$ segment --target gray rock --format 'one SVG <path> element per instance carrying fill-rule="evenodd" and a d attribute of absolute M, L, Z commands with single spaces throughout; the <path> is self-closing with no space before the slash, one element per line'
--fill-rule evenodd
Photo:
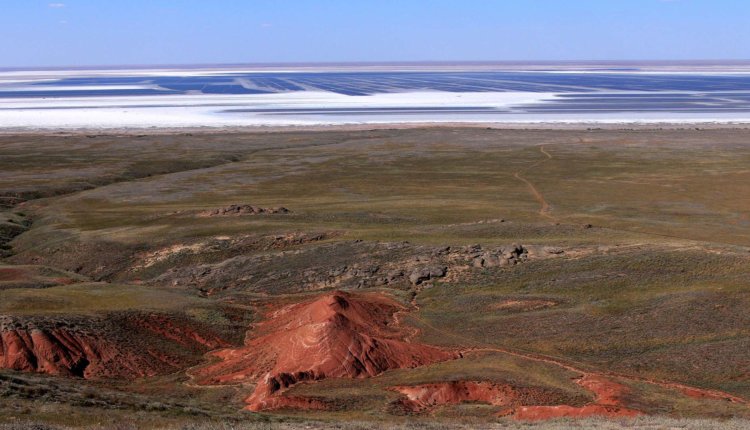
<path fill-rule="evenodd" d="M 447 269 L 445 266 L 430 266 L 416 269 L 412 271 L 409 275 L 409 280 L 413 285 L 418 285 L 425 281 L 445 276 Z"/>

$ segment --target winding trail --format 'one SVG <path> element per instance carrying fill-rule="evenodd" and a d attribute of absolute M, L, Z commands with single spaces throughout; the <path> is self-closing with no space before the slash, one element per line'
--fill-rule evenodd
<path fill-rule="evenodd" d="M 523 174 L 536 167 L 553 159 L 553 156 L 547 152 L 544 146 L 539 146 L 540 151 L 546 158 L 533 163 L 525 168 L 514 173 L 513 176 L 518 180 L 522 182 L 526 185 L 533 196 L 540 204 L 540 209 L 538 213 L 542 216 L 551 220 L 556 221 L 555 217 L 551 215 L 551 207 L 544 197 L 544 196 L 533 183 L 524 177 Z"/>
<path fill-rule="evenodd" d="M 403 324 L 402 318 L 410 313 L 414 310 L 418 311 L 419 307 L 416 300 L 418 292 L 421 291 L 421 287 L 416 287 L 417 288 L 413 293 L 411 300 L 410 298 L 409 306 L 403 306 L 403 308 L 393 313 L 392 317 L 394 326 L 403 330 L 408 330 L 409 334 L 404 337 L 404 341 L 411 342 L 418 337 L 421 332 L 418 328 Z"/>

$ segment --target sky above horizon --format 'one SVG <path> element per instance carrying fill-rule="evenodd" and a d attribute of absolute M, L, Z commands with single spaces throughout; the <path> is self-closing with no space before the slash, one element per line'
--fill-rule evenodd
<path fill-rule="evenodd" d="M 236 0 L 134 0 L 122 1 L 76 0 L 45 1 L 29 0 L 0 0 L 0 67 L 13 68 L 59 66 L 320 62 L 475 61 L 695 60 L 750 60 L 750 0 Z"/>

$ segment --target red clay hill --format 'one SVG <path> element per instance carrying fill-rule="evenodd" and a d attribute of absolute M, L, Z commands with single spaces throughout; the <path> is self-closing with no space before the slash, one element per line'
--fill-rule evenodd
<path fill-rule="evenodd" d="M 409 342 L 407 330 L 399 326 L 394 315 L 406 308 L 391 299 L 379 294 L 359 294 L 334 292 L 309 301 L 285 307 L 272 313 L 253 330 L 254 337 L 247 339 L 244 346 L 216 351 L 210 354 L 221 361 L 193 370 L 192 375 L 199 384 L 226 384 L 256 382 L 256 390 L 246 399 L 247 409 L 256 411 L 290 406 L 295 407 L 320 408 L 324 406 L 310 399 L 286 397 L 281 395 L 284 389 L 299 382 L 339 377 L 362 378 L 374 376 L 390 369 L 411 368 L 459 357 L 456 353 L 421 344 Z"/>
<path fill-rule="evenodd" d="M 90 379 L 131 379 L 173 372 L 192 363 L 206 351 L 229 345 L 217 336 L 192 327 L 184 321 L 160 314 L 124 314 L 87 318 L 47 319 L 0 317 L 0 368 Z"/>

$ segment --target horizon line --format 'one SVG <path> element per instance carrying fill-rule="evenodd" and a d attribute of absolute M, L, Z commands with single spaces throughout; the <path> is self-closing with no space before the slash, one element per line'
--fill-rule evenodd
<path fill-rule="evenodd" d="M 750 59 L 701 59 L 679 60 L 663 59 L 665 60 L 464 60 L 460 61 L 442 60 L 402 61 L 361 61 L 265 62 L 209 63 L 170 63 L 148 64 L 104 64 L 49 66 L 12 66 L 0 67 L 0 72 L 25 71 L 91 70 L 121 70 L 132 69 L 141 70 L 175 68 L 190 68 L 194 69 L 223 67 L 228 68 L 255 67 L 259 68 L 282 67 L 355 67 L 402 66 L 459 66 L 463 65 L 484 66 L 533 66 L 564 65 L 569 66 L 624 65 L 635 66 L 639 65 L 664 66 L 677 65 L 686 66 L 693 65 L 697 66 L 744 65 L 750 66 Z"/>

